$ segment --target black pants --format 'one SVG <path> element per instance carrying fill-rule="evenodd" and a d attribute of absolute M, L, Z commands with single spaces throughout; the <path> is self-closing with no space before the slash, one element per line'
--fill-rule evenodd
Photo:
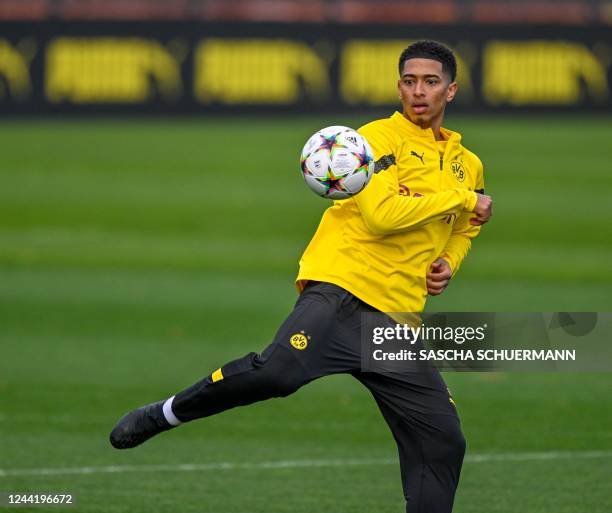
<path fill-rule="evenodd" d="M 408 513 L 451 513 L 465 450 L 465 443 L 456 411 L 442 378 L 436 368 L 424 368 L 417 372 L 387 374 L 361 371 L 361 313 L 375 310 L 340 287 L 326 283 L 317 283 L 307 287 L 298 300 L 293 311 L 279 329 L 273 342 L 260 354 L 252 353 L 226 364 L 218 371 L 176 395 L 172 409 L 179 420 L 187 421 L 212 415 L 231 408 L 275 397 L 287 396 L 314 379 L 336 373 L 350 373 L 370 390 L 392 432 L 398 447 L 403 487 Z"/>

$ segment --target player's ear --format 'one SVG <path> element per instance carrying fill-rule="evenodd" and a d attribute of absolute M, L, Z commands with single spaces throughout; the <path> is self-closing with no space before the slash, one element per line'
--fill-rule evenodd
<path fill-rule="evenodd" d="M 402 100 L 401 83 L 401 79 L 398 79 L 397 83 L 398 95 L 400 100 Z"/>
<path fill-rule="evenodd" d="M 447 95 L 446 99 L 447 103 L 450 103 L 454 98 L 456 94 L 457 90 L 457 82 L 455 81 L 449 84 L 447 91 Z"/>

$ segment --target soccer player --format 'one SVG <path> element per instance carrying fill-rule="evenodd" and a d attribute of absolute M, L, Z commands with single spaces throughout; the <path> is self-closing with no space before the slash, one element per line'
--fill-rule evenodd
<path fill-rule="evenodd" d="M 451 51 L 435 41 L 419 41 L 406 48 L 400 56 L 398 90 L 404 112 L 367 124 L 360 129 L 375 153 L 377 171 L 364 191 L 327 209 L 313 238 L 302 257 L 296 283 L 300 293 L 295 307 L 278 331 L 272 343 L 259 354 L 253 352 L 228 363 L 190 387 L 165 400 L 136 409 L 122 418 L 109 436 L 113 446 L 119 449 L 135 447 L 157 434 L 193 420 L 266 399 L 287 396 L 314 379 L 336 373 L 350 373 L 370 390 L 398 445 L 402 484 L 408 512 L 450 513 L 466 448 L 455 406 L 439 372 L 432 366 L 409 372 L 365 372 L 361 365 L 361 335 L 363 312 L 422 312 L 427 295 L 442 294 L 471 246 L 471 241 L 491 216 L 492 199 L 483 193 L 483 168 L 480 159 L 461 144 L 461 135 L 441 127 L 446 107 L 457 91 L 455 58 Z"/>

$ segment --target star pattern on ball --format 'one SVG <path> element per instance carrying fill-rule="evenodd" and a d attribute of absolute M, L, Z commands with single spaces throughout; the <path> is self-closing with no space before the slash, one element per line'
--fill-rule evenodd
<path fill-rule="evenodd" d="M 331 169 L 327 172 L 327 176 L 324 180 L 320 180 L 320 183 L 326 187 L 326 194 L 328 195 L 335 191 L 344 191 L 344 188 L 342 186 L 342 177 L 336 177 L 333 173 Z"/>
<path fill-rule="evenodd" d="M 360 163 L 360 167 L 355 172 L 367 172 L 369 168 L 370 160 L 371 160 L 365 148 L 362 148 L 361 152 L 352 152 L 353 155 L 358 159 Z"/>
<path fill-rule="evenodd" d="M 337 143 L 336 144 L 336 139 L 338 134 L 334 134 L 328 137 L 324 136 L 323 134 L 319 134 L 321 139 L 319 147 L 318 147 L 312 152 L 316 151 L 320 151 L 321 149 L 325 149 L 329 151 L 331 151 Z"/>

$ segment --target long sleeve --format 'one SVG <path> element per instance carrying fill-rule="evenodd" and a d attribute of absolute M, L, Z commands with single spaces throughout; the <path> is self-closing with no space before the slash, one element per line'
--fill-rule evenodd
<path fill-rule="evenodd" d="M 477 201 L 476 193 L 463 189 L 454 189 L 419 197 L 399 196 L 399 186 L 394 169 L 390 168 L 374 176 L 371 182 L 364 191 L 355 197 L 356 202 L 366 225 L 373 233 L 381 235 L 414 229 L 433 221 L 441 219 L 447 214 L 452 213 L 458 214 L 464 210 L 472 211 Z"/>
<path fill-rule="evenodd" d="M 441 257 L 448 261 L 451 267 L 453 274 L 458 270 L 465 257 L 468 253 L 471 247 L 471 240 L 476 237 L 480 231 L 480 226 L 474 226 L 469 223 L 469 219 L 474 215 L 468 212 L 464 212 L 458 218 L 452 233 L 445 247 Z"/>

